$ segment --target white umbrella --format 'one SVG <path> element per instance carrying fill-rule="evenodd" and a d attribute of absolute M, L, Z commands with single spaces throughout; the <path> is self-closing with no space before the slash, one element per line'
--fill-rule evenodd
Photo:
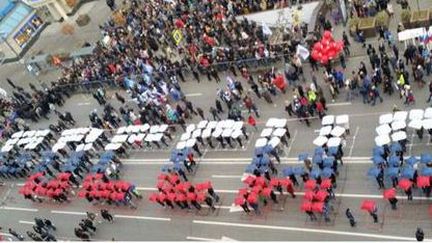
<path fill-rule="evenodd" d="M 271 136 L 272 132 L 273 132 L 273 128 L 266 128 L 264 129 L 263 129 L 260 135 L 262 137 L 266 137 Z"/>
<path fill-rule="evenodd" d="M 345 133 L 346 129 L 342 127 L 338 126 L 334 127 L 330 134 L 333 136 L 338 137 L 342 136 Z"/>
<path fill-rule="evenodd" d="M 337 137 L 334 137 L 330 138 L 327 142 L 327 146 L 330 147 L 336 147 L 340 145 L 342 140 L 341 138 Z"/>
<path fill-rule="evenodd" d="M 392 122 L 393 120 L 393 115 L 390 113 L 386 113 L 388 114 L 384 114 L 379 117 L 379 124 L 388 124 Z"/>
<path fill-rule="evenodd" d="M 197 127 L 202 129 L 206 127 L 208 123 L 208 121 L 207 120 L 203 120 L 199 122 L 197 126 Z"/>
<path fill-rule="evenodd" d="M 24 132 L 25 131 L 19 131 L 17 132 L 16 132 L 10 137 L 14 138 L 18 138 L 22 137 L 22 136 Z"/>
<path fill-rule="evenodd" d="M 408 127 L 413 128 L 417 130 L 420 130 L 422 127 L 422 120 L 417 120 L 417 119 L 415 120 L 411 120 L 408 125 Z"/>
<path fill-rule="evenodd" d="M 392 140 L 394 141 L 398 141 L 405 140 L 407 137 L 406 132 L 402 131 L 398 131 L 400 132 L 393 133 L 391 136 Z"/>
<path fill-rule="evenodd" d="M 212 130 L 213 129 L 207 128 L 202 132 L 202 133 L 201 137 L 203 138 L 207 138 L 211 136 Z"/>
<path fill-rule="evenodd" d="M 335 118 L 335 116 L 333 115 L 326 115 L 328 116 L 324 116 L 322 120 L 322 125 L 324 126 L 329 125 L 333 125 Z"/>
<path fill-rule="evenodd" d="M 222 133 L 222 137 L 231 137 L 231 135 L 233 131 L 233 129 L 224 129 Z"/>
<path fill-rule="evenodd" d="M 244 122 L 242 121 L 236 121 L 232 127 L 234 130 L 238 130 L 243 128 Z"/>
<path fill-rule="evenodd" d="M 233 128 L 233 127 L 235 123 L 235 121 L 230 119 L 229 120 L 225 120 L 223 128 L 227 129 L 228 128 Z"/>
<path fill-rule="evenodd" d="M 286 129 L 282 128 L 277 128 L 277 129 L 273 131 L 272 135 L 274 136 L 281 137 L 285 135 L 286 133 Z"/>
<path fill-rule="evenodd" d="M 330 126 L 325 126 L 321 128 L 319 134 L 319 136 L 326 136 L 330 134 L 332 130 L 332 127 Z"/>
<path fill-rule="evenodd" d="M 216 127 L 218 123 L 217 121 L 210 121 L 209 123 L 208 121 L 207 128 L 216 128 Z"/>
<path fill-rule="evenodd" d="M 410 110 L 409 115 L 409 119 L 412 120 L 419 120 L 423 119 L 424 114 L 424 110 L 420 109 L 412 109 L 414 110 Z"/>
<path fill-rule="evenodd" d="M 390 143 L 391 141 L 389 136 L 387 135 L 381 135 L 376 137 L 375 138 L 375 142 L 377 146 L 382 146 Z"/>
<path fill-rule="evenodd" d="M 328 140 L 328 138 L 327 137 L 319 136 L 313 141 L 313 143 L 314 145 L 319 146 L 323 146 Z"/>
<path fill-rule="evenodd" d="M 146 123 L 145 124 L 138 126 L 140 127 L 140 131 L 143 132 L 145 132 L 150 129 L 150 125 Z"/>
<path fill-rule="evenodd" d="M 401 121 L 396 121 L 392 122 L 391 126 L 393 131 L 401 130 L 402 129 L 406 128 L 406 122 L 403 120 L 399 120 Z"/>
<path fill-rule="evenodd" d="M 432 107 L 428 107 L 427 109 L 426 107 L 424 114 L 424 118 L 432 118 Z"/>
<path fill-rule="evenodd" d="M 182 134 L 180 138 L 181 141 L 185 141 L 189 139 L 191 135 L 189 132 L 186 132 Z"/>
<path fill-rule="evenodd" d="M 267 122 L 266 123 L 266 127 L 273 127 L 277 124 L 278 120 L 277 118 L 269 118 Z"/>
<path fill-rule="evenodd" d="M 336 124 L 339 125 L 344 124 L 348 124 L 349 122 L 349 116 L 345 114 L 344 115 L 340 115 L 336 116 Z"/>
<path fill-rule="evenodd" d="M 186 147 L 191 148 L 189 147 L 193 147 L 196 143 L 196 139 L 192 138 L 186 141 Z"/>
<path fill-rule="evenodd" d="M 223 131 L 222 129 L 215 129 L 215 131 L 213 131 L 212 136 L 217 138 L 217 137 L 221 136 L 221 135 Z"/>
<path fill-rule="evenodd" d="M 191 124 L 187 126 L 186 129 L 186 133 L 192 133 L 193 130 L 194 132 L 195 128 L 195 124 Z"/>
<path fill-rule="evenodd" d="M 167 130 L 169 126 L 167 124 L 163 124 L 159 126 L 159 130 L 158 131 L 159 133 L 163 133 Z"/>
<path fill-rule="evenodd" d="M 201 129 L 196 129 L 198 130 L 193 131 L 192 136 L 192 138 L 196 138 L 201 136 L 201 131 L 202 133 Z"/>
<path fill-rule="evenodd" d="M 238 129 L 236 129 L 232 132 L 231 136 L 234 140 L 235 139 L 242 135 L 242 131 Z"/>
<path fill-rule="evenodd" d="M 376 131 L 378 135 L 386 135 L 390 134 L 391 130 L 392 131 L 391 127 L 387 124 L 382 124 L 384 125 L 381 125 L 377 127 L 376 126 Z"/>
<path fill-rule="evenodd" d="M 394 113 L 393 117 L 393 121 L 404 121 L 406 120 L 408 116 L 408 112 L 406 111 L 398 111 Z"/>
<path fill-rule="evenodd" d="M 255 144 L 255 148 L 262 147 L 264 147 L 267 143 L 268 140 L 265 138 L 260 138 L 256 140 Z"/>
<path fill-rule="evenodd" d="M 281 119 L 277 119 L 275 124 L 274 127 L 281 128 L 285 127 L 287 122 L 287 119 L 283 119 L 283 118 Z"/>
<path fill-rule="evenodd" d="M 176 146 L 176 149 L 181 150 L 185 148 L 186 146 L 186 142 L 184 141 L 180 141 L 182 142 L 178 142 Z"/>
<path fill-rule="evenodd" d="M 277 137 L 272 137 L 268 143 L 268 144 L 274 148 L 278 146 L 280 143 L 280 139 Z"/>
<path fill-rule="evenodd" d="M 422 120 L 422 124 L 424 128 L 430 130 L 428 129 L 432 129 L 432 119 L 424 119 L 426 120 Z"/>

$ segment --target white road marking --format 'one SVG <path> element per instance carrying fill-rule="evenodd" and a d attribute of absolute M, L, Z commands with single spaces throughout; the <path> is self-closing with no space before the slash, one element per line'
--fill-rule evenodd
<path fill-rule="evenodd" d="M 188 93 L 190 94 L 185 94 L 186 97 L 192 97 L 201 96 L 204 94 L 202 93 Z"/>
<path fill-rule="evenodd" d="M 64 211 L 52 210 L 51 213 L 55 214 L 59 214 L 74 215 L 86 215 L 86 213 L 84 212 L 80 212 L 68 211 Z"/>
<path fill-rule="evenodd" d="M 19 220 L 19 223 L 22 224 L 26 224 L 35 225 L 35 222 L 29 221 L 27 221 Z"/>
<path fill-rule="evenodd" d="M 338 106 L 343 106 L 352 105 L 352 103 L 350 102 L 340 102 L 338 103 L 331 103 L 327 104 L 327 107 Z"/>
<path fill-rule="evenodd" d="M 213 161 L 217 162 L 228 161 L 250 161 L 253 159 L 250 157 L 232 158 L 224 157 L 222 158 L 202 158 L 201 161 L 205 161 L 209 162 Z M 170 161 L 167 159 L 160 159 L 154 158 L 156 159 L 121 159 L 122 162 L 153 162 L 151 163 L 159 162 L 163 162 L 167 163 Z M 364 156 L 366 157 L 353 157 L 345 156 L 347 157 L 343 157 L 343 159 L 348 160 L 368 160 L 372 157 Z M 281 160 L 290 161 L 298 161 L 298 157 L 281 157 Z"/>
<path fill-rule="evenodd" d="M 331 230 L 326 230 L 306 228 L 293 227 L 281 226 L 263 225 L 257 224 L 252 224 L 234 223 L 217 221 L 213 221 L 193 220 L 193 223 L 197 224 L 214 225 L 234 227 L 245 228 L 249 229 L 253 228 L 258 229 L 265 229 L 287 231 L 292 231 L 313 233 L 338 235 L 353 236 L 369 238 L 383 239 L 394 240 L 411 241 L 415 241 L 415 238 L 397 236 L 389 235 L 377 234 L 363 233 L 351 232 Z"/>
<path fill-rule="evenodd" d="M 187 240 L 204 241 L 237 241 L 233 239 L 225 236 L 222 236 L 221 239 L 217 239 L 205 238 L 199 237 L 187 236 L 186 238 Z"/>
<path fill-rule="evenodd" d="M 203 165 L 216 165 L 214 166 L 223 165 L 246 165 L 251 164 L 251 159 L 248 161 L 236 161 L 232 162 L 226 161 L 218 162 L 200 161 L 199 163 Z M 136 166 L 151 165 L 163 165 L 168 164 L 166 165 L 173 164 L 168 162 L 164 163 L 156 162 L 132 162 L 128 163 L 123 164 Z M 358 164 L 368 164 L 372 165 L 373 164 L 369 158 L 366 160 L 348 160 L 344 158 L 343 159 L 344 163 L 349 164 L 355 165 Z M 299 165 L 302 163 L 298 161 L 282 161 L 281 164 L 295 164 Z"/>
<path fill-rule="evenodd" d="M 286 154 L 288 157 L 289 155 L 291 150 L 295 139 L 298 133 L 297 129 L 296 131 L 295 129 L 294 135 L 292 137 L 291 142 L 288 148 L 288 150 Z M 298 158 L 297 159 L 298 161 Z"/>
<path fill-rule="evenodd" d="M 352 137 L 353 139 L 351 147 L 349 153 L 349 157 L 351 157 L 355 143 L 356 139 L 357 136 L 360 128 L 361 127 L 357 126 L 354 136 Z"/>
<path fill-rule="evenodd" d="M 152 217 L 143 216 L 127 215 L 114 215 L 115 218 L 119 218 L 134 219 L 150 220 L 157 221 L 171 221 L 171 219 L 169 218 Z"/>
<path fill-rule="evenodd" d="M 92 104 L 89 102 L 85 102 L 81 103 L 78 103 L 77 106 L 86 106 Z"/>
<path fill-rule="evenodd" d="M 241 175 L 212 175 L 212 178 L 236 178 L 236 179 L 244 177 Z"/>
<path fill-rule="evenodd" d="M 28 208 L 12 207 L 5 206 L 1 206 L 0 209 L 1 210 L 8 210 L 19 211 L 34 212 L 38 212 L 38 209 Z"/>

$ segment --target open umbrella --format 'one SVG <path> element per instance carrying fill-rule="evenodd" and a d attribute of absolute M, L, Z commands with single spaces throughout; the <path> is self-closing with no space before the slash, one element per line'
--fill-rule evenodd
<path fill-rule="evenodd" d="M 322 162 L 322 156 L 318 155 L 314 155 L 312 161 L 314 164 L 318 164 Z"/>
<path fill-rule="evenodd" d="M 261 185 L 256 185 L 252 187 L 251 192 L 256 193 L 254 194 L 259 194 L 263 188 Z"/>
<path fill-rule="evenodd" d="M 285 167 L 282 172 L 285 177 L 286 177 L 290 176 L 294 174 L 293 169 L 290 167 Z"/>
<path fill-rule="evenodd" d="M 264 153 L 263 148 L 264 147 L 257 147 L 259 148 L 255 148 L 254 153 L 254 155 L 262 155 Z"/>
<path fill-rule="evenodd" d="M 324 208 L 324 203 L 322 202 L 316 202 L 312 204 L 312 211 L 315 212 L 322 213 Z"/>
<path fill-rule="evenodd" d="M 426 176 L 432 176 L 432 168 L 428 167 L 424 167 L 421 171 L 421 175 Z"/>
<path fill-rule="evenodd" d="M 385 152 L 383 147 L 381 146 L 375 146 L 373 149 L 373 155 L 384 155 L 384 151 Z"/>
<path fill-rule="evenodd" d="M 376 208 L 376 204 L 375 201 L 369 200 L 364 200 L 363 202 L 362 200 L 361 207 L 359 207 L 363 210 L 365 210 L 369 212 L 375 211 L 373 210 Z"/>
<path fill-rule="evenodd" d="M 398 156 L 393 156 L 395 155 L 391 156 L 390 157 L 388 160 L 389 165 L 392 166 L 396 167 L 399 166 L 400 162 L 400 157 Z"/>
<path fill-rule="evenodd" d="M 252 164 L 251 164 L 247 166 L 246 167 L 245 172 L 249 173 L 253 173 L 257 168 L 257 166 Z"/>
<path fill-rule="evenodd" d="M 295 175 L 300 175 L 304 174 L 305 170 L 303 166 L 297 166 L 293 168 L 293 171 Z"/>
<path fill-rule="evenodd" d="M 283 178 L 285 179 L 280 179 L 279 181 L 282 186 L 287 186 L 292 185 L 292 181 L 288 178 Z"/>
<path fill-rule="evenodd" d="M 267 187 L 261 190 L 263 191 L 261 192 L 263 196 L 268 197 L 270 197 L 270 195 L 272 191 L 272 189 Z"/>
<path fill-rule="evenodd" d="M 380 172 L 380 169 L 376 167 L 371 167 L 370 169 L 369 167 L 367 174 L 368 176 L 372 176 L 376 178 L 376 176 L 377 178 Z"/>
<path fill-rule="evenodd" d="M 308 189 L 313 190 L 316 186 L 316 181 L 311 179 L 307 180 L 309 181 L 306 181 L 304 185 L 306 189 Z"/>
<path fill-rule="evenodd" d="M 247 188 L 242 188 L 238 190 L 238 195 L 239 195 L 243 196 L 249 192 L 249 189 Z"/>
<path fill-rule="evenodd" d="M 374 156 L 372 159 L 373 163 L 377 164 L 381 164 L 385 162 L 384 158 L 380 156 Z"/>
<path fill-rule="evenodd" d="M 274 187 L 279 185 L 280 181 L 278 178 L 271 178 L 270 182 L 270 186 Z"/>
<path fill-rule="evenodd" d="M 332 156 L 327 156 L 329 157 L 324 158 L 323 162 L 323 166 L 325 167 L 329 167 L 333 166 L 333 165 L 335 158 Z"/>
<path fill-rule="evenodd" d="M 332 185 L 332 183 L 330 179 L 324 179 L 321 181 L 320 188 L 323 189 L 329 189 Z"/>
<path fill-rule="evenodd" d="M 298 155 L 298 159 L 299 161 L 303 161 L 308 158 L 308 153 L 302 153 Z"/>
<path fill-rule="evenodd" d="M 257 177 L 256 176 L 255 184 L 262 186 L 265 186 L 266 185 L 265 178 L 261 176 Z"/>
<path fill-rule="evenodd" d="M 391 199 L 396 197 L 396 190 L 393 188 L 388 189 L 384 190 L 383 195 L 384 199 Z"/>
<path fill-rule="evenodd" d="M 423 163 L 425 163 L 426 164 L 431 162 L 432 160 L 432 155 L 428 153 L 422 153 L 420 158 L 420 162 Z"/>
<path fill-rule="evenodd" d="M 322 177 L 327 178 L 331 177 L 334 173 L 333 169 L 329 167 L 326 167 L 322 170 L 321 175 Z"/>
<path fill-rule="evenodd" d="M 413 179 L 415 171 L 412 167 L 406 166 L 407 167 L 403 167 L 403 169 L 401 171 L 401 177 L 406 178 Z"/>
<path fill-rule="evenodd" d="M 314 198 L 314 192 L 312 191 L 306 191 L 304 194 L 303 198 L 307 200 L 312 201 Z"/>
<path fill-rule="evenodd" d="M 300 210 L 304 212 L 308 211 L 312 211 L 312 203 L 308 201 L 304 201 L 301 205 L 300 209 L 302 209 Z"/>
<path fill-rule="evenodd" d="M 334 146 L 330 147 L 328 147 L 328 154 L 332 155 L 336 155 L 338 152 L 339 148 Z"/>
<path fill-rule="evenodd" d="M 255 178 L 254 176 L 247 176 L 245 180 L 243 180 L 244 183 L 250 186 L 254 183 L 256 179 Z"/>
<path fill-rule="evenodd" d="M 416 183 L 418 187 L 426 187 L 430 186 L 430 177 L 428 176 L 418 176 L 417 179 L 417 183 Z"/>
<path fill-rule="evenodd" d="M 410 187 L 411 189 L 412 183 L 409 179 L 403 178 L 404 179 L 400 179 L 398 183 L 398 186 L 405 191 L 409 189 Z M 417 180 L 417 184 L 418 184 L 418 178 Z M 421 176 L 417 177 L 419 178 Z"/>
<path fill-rule="evenodd" d="M 257 194 L 255 193 L 250 193 L 247 198 L 247 202 L 251 204 L 256 204 L 258 200 Z"/>
<path fill-rule="evenodd" d="M 167 171 L 171 169 L 171 165 L 165 165 L 161 167 L 161 172 L 169 172 Z"/>
<path fill-rule="evenodd" d="M 314 198 L 321 202 L 323 202 L 326 198 L 328 196 L 328 192 L 324 190 L 320 190 L 315 193 Z"/>
<path fill-rule="evenodd" d="M 324 154 L 325 150 L 321 147 L 316 147 L 314 151 L 314 154 L 317 155 L 321 155 L 322 156 Z"/>
<path fill-rule="evenodd" d="M 390 151 L 393 152 L 393 153 L 402 151 L 402 145 L 401 147 L 400 143 L 396 142 L 393 142 L 390 147 Z"/>
<path fill-rule="evenodd" d="M 385 170 L 385 174 L 386 172 L 387 176 L 392 177 L 397 177 L 397 176 L 399 172 L 399 168 L 397 167 L 389 167 Z"/>
<path fill-rule="evenodd" d="M 246 199 L 242 196 L 237 196 L 234 200 L 234 204 L 238 206 L 242 205 L 244 204 Z"/>
<path fill-rule="evenodd" d="M 405 161 L 408 165 L 413 166 L 416 162 L 417 164 L 418 159 L 414 156 L 412 156 L 405 160 Z"/>
<path fill-rule="evenodd" d="M 312 178 L 316 179 L 320 177 L 321 175 L 321 170 L 318 168 L 313 168 L 310 174 Z"/>

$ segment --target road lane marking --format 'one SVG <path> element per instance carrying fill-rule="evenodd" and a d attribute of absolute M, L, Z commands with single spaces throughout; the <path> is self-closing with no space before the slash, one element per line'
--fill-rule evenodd
<path fill-rule="evenodd" d="M 84 106 L 91 105 L 91 103 L 89 102 L 85 102 L 83 103 L 78 103 L 77 106 Z"/>
<path fill-rule="evenodd" d="M 0 210 L 8 210 L 19 211 L 34 212 L 38 212 L 38 209 L 28 208 L 12 207 L 2 206 L 1 205 Z"/>
<path fill-rule="evenodd" d="M 82 212 L 66 211 L 52 210 L 51 213 L 55 214 L 59 214 L 74 215 L 86 215 L 86 213 Z"/>
<path fill-rule="evenodd" d="M 351 147 L 349 152 L 349 156 L 347 157 L 351 157 L 355 143 L 356 139 L 357 136 L 360 128 L 361 127 L 357 126 L 356 129 L 354 136 L 352 137 L 353 139 Z"/>
<path fill-rule="evenodd" d="M 250 161 L 253 159 L 250 157 L 232 158 L 224 157 L 222 158 L 202 158 L 201 161 L 211 162 L 213 161 L 218 162 L 229 161 L 227 162 L 236 161 Z M 150 159 L 145 159 L 141 158 L 143 159 L 121 159 L 122 162 L 149 162 L 153 163 L 158 162 L 164 162 L 166 163 L 171 162 L 167 159 L 156 159 L 158 158 Z M 370 160 L 371 158 L 370 156 L 358 157 L 352 157 L 346 156 L 342 159 L 349 160 Z M 290 161 L 298 161 L 298 157 L 281 157 L 281 160 Z"/>
<path fill-rule="evenodd" d="M 244 176 L 242 175 L 212 175 L 212 178 L 234 178 L 238 179 L 239 177 L 240 179 Z"/>
<path fill-rule="evenodd" d="M 213 221 L 193 220 L 193 223 L 198 224 L 213 225 L 235 227 L 244 228 L 251 229 L 249 228 L 261 229 L 265 229 L 287 231 L 292 231 L 313 233 L 324 234 L 342 235 L 349 236 L 353 236 L 370 238 L 383 239 L 395 240 L 410 241 L 415 241 L 415 238 L 387 235 L 378 234 L 362 233 L 350 232 L 331 230 L 326 230 L 306 228 L 293 227 L 283 226 L 263 225 L 257 224 L 252 224 L 234 223 L 218 221 Z"/>
<path fill-rule="evenodd" d="M 331 103 L 327 104 L 327 107 L 338 106 L 343 106 L 352 105 L 352 103 L 350 102 L 340 102 L 338 103 Z"/>
<path fill-rule="evenodd" d="M 35 222 L 29 221 L 19 220 L 19 223 L 22 224 L 26 224 L 35 225 Z"/>
<path fill-rule="evenodd" d="M 202 93 L 188 93 L 190 94 L 185 94 L 186 97 L 192 97 L 201 96 L 204 94 Z"/>
<path fill-rule="evenodd" d="M 291 150 L 295 139 L 298 133 L 298 130 L 295 130 L 295 132 L 291 140 L 291 142 L 288 148 L 288 150 L 286 154 L 288 157 L 289 155 Z M 298 158 L 297 159 L 298 161 Z"/>
<path fill-rule="evenodd" d="M 219 241 L 218 239 L 204 238 L 199 237 L 187 236 L 186 239 L 188 240 L 203 241 Z"/>
<path fill-rule="evenodd" d="M 171 219 L 169 218 L 152 217 L 143 216 L 127 215 L 114 215 L 115 218 L 119 218 L 134 219 L 150 220 L 157 221 L 171 221 Z"/>

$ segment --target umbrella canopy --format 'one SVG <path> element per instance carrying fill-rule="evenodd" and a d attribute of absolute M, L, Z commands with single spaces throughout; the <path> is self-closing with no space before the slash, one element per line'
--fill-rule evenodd
<path fill-rule="evenodd" d="M 303 166 L 297 166 L 293 168 L 293 171 L 295 175 L 300 175 L 304 174 L 305 170 Z"/>
<path fill-rule="evenodd" d="M 333 156 L 329 156 L 325 158 L 324 158 L 323 162 L 323 166 L 325 167 L 329 167 L 333 166 L 335 159 Z"/>
<path fill-rule="evenodd" d="M 418 159 L 414 156 L 412 156 L 405 160 L 405 161 L 408 165 L 413 166 L 416 162 L 417 164 Z"/>
<path fill-rule="evenodd" d="M 316 202 L 312 204 L 312 211 L 315 212 L 322 213 L 324 208 L 324 203 L 322 202 Z"/>
<path fill-rule="evenodd" d="M 255 177 L 253 176 L 247 176 L 245 180 L 243 180 L 244 183 L 250 186 L 255 182 Z"/>
<path fill-rule="evenodd" d="M 331 177 L 334 173 L 333 169 L 329 167 L 326 167 L 322 170 L 321 175 L 322 177 L 327 178 Z"/>
<path fill-rule="evenodd" d="M 402 145 L 401 147 L 400 143 L 396 142 L 393 142 L 390 147 L 390 151 L 393 152 L 393 153 L 402 151 Z"/>
<path fill-rule="evenodd" d="M 405 191 L 409 189 L 410 187 L 411 189 L 412 183 L 409 179 L 405 179 L 406 178 L 399 180 L 398 185 L 398 186 Z"/>
<path fill-rule="evenodd" d="M 336 155 L 338 152 L 339 148 L 334 146 L 330 146 L 332 147 L 328 147 L 328 154 L 331 155 Z"/>
<path fill-rule="evenodd" d="M 312 191 L 307 191 L 304 193 L 304 197 L 303 198 L 307 200 L 312 201 L 314 198 L 314 192 Z"/>
<path fill-rule="evenodd" d="M 304 212 L 308 211 L 312 211 L 312 203 L 308 201 L 306 201 L 302 203 L 300 209 L 302 209 L 300 210 Z"/>
<path fill-rule="evenodd" d="M 371 167 L 370 169 L 369 167 L 367 174 L 368 176 L 372 176 L 376 178 L 376 176 L 377 178 L 380 172 L 380 169 L 376 167 Z"/>
<path fill-rule="evenodd" d="M 257 168 L 257 166 L 252 164 L 251 164 L 247 166 L 245 170 L 245 172 L 249 173 L 253 173 Z"/>
<path fill-rule="evenodd" d="M 243 205 L 245 203 L 246 199 L 242 196 L 237 196 L 234 200 L 234 204 L 238 206 Z"/>
<path fill-rule="evenodd" d="M 402 171 L 401 172 L 401 177 L 411 179 L 414 177 L 415 170 L 411 167 L 403 167 Z"/>
<path fill-rule="evenodd" d="M 313 177 L 315 179 L 319 178 L 321 175 L 321 170 L 318 168 L 313 168 L 310 174 L 312 178 Z"/>
<path fill-rule="evenodd" d="M 314 151 L 314 154 L 317 155 L 323 155 L 325 151 L 324 148 L 320 147 L 316 147 Z"/>
<path fill-rule="evenodd" d="M 387 168 L 385 172 L 386 172 L 386 174 L 390 177 L 397 177 L 399 172 L 399 168 L 395 167 L 391 167 Z"/>
<path fill-rule="evenodd" d="M 376 164 L 381 164 L 385 162 L 384 158 L 380 156 L 374 156 L 372 159 L 373 163 Z"/>
<path fill-rule="evenodd" d="M 314 164 L 318 164 L 322 162 L 322 156 L 318 155 L 314 155 L 312 161 Z"/>
<path fill-rule="evenodd" d="M 373 149 L 373 155 L 384 155 L 385 150 L 384 149 L 382 146 L 375 146 Z"/>
<path fill-rule="evenodd" d="M 247 202 L 251 204 L 256 204 L 258 200 L 257 194 L 255 193 L 250 193 L 247 198 Z"/>
<path fill-rule="evenodd" d="M 264 153 L 263 148 L 264 147 L 257 147 L 259 148 L 255 148 L 254 155 L 262 155 Z"/>
<path fill-rule="evenodd" d="M 424 167 L 421 171 L 421 175 L 426 176 L 432 176 L 432 168 L 428 167 Z"/>
<path fill-rule="evenodd" d="M 302 153 L 298 155 L 299 162 L 300 161 L 302 161 L 308 158 L 308 153 Z"/>
<path fill-rule="evenodd" d="M 432 155 L 428 153 L 422 153 L 420 158 L 420 162 L 422 163 L 426 163 L 426 164 L 431 162 L 432 160 Z"/>
<path fill-rule="evenodd" d="M 278 178 L 271 178 L 270 182 L 270 186 L 274 187 L 279 185 L 280 181 Z"/>
<path fill-rule="evenodd" d="M 314 199 L 315 197 L 318 201 L 323 202 L 326 198 L 328 196 L 328 192 L 324 190 L 320 190 L 316 192 L 314 196 Z"/>
<path fill-rule="evenodd" d="M 266 185 L 265 178 L 261 176 L 257 177 L 256 178 L 255 184 L 262 186 L 265 186 Z"/>
<path fill-rule="evenodd" d="M 391 156 L 390 157 L 388 160 L 389 165 L 392 166 L 396 167 L 399 166 L 400 162 L 400 157 L 398 156 L 393 156 L 395 155 Z"/>
<path fill-rule="evenodd" d="M 369 212 L 375 211 L 373 210 L 376 208 L 376 204 L 375 201 L 371 200 L 364 200 L 363 202 L 362 200 L 361 207 L 359 207 L 363 210 L 365 210 Z"/>
<path fill-rule="evenodd" d="M 309 180 L 305 182 L 304 187 L 305 185 L 305 188 L 312 190 L 316 187 L 316 181 L 311 179 L 309 179 Z"/>
<path fill-rule="evenodd" d="M 283 178 L 285 179 L 280 179 L 279 181 L 282 186 L 287 186 L 291 185 L 292 187 L 292 181 L 288 178 Z"/>
<path fill-rule="evenodd" d="M 417 186 L 422 187 L 426 187 L 430 186 L 430 177 L 428 176 L 418 176 L 417 179 Z"/>
<path fill-rule="evenodd" d="M 332 183 L 330 179 L 324 179 L 321 181 L 320 188 L 323 189 L 329 189 L 332 185 Z"/>
<path fill-rule="evenodd" d="M 396 190 L 393 188 L 389 188 L 391 189 L 384 190 L 383 195 L 384 198 L 387 199 L 391 199 L 396 197 Z"/>
<path fill-rule="evenodd" d="M 282 172 L 285 177 L 286 177 L 290 176 L 294 174 L 293 169 L 290 167 L 285 167 Z"/>

